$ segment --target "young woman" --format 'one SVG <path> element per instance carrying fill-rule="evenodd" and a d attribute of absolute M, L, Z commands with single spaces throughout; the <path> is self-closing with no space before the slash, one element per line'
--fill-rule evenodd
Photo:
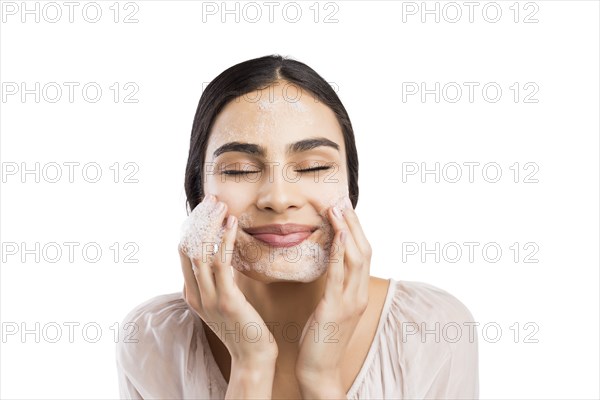
<path fill-rule="evenodd" d="M 478 360 L 477 339 L 469 310 L 451 294 L 427 283 L 378 278 L 370 275 L 371 248 L 354 209 L 358 200 L 358 160 L 353 131 L 348 114 L 332 87 L 308 65 L 282 56 L 266 56 L 237 64 L 218 75 L 204 90 L 193 123 L 185 186 L 190 212 L 179 248 L 184 279 L 184 292 L 154 297 L 132 310 L 123 322 L 136 324 L 135 343 L 122 341 L 116 346 L 121 397 L 126 398 L 196 399 L 251 398 L 371 399 L 396 398 L 478 398 Z"/>

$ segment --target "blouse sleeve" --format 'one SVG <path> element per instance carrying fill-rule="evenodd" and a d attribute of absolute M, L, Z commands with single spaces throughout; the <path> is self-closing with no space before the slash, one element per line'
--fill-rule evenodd
<path fill-rule="evenodd" d="M 431 298 L 431 304 L 435 305 L 436 310 L 431 313 L 435 316 L 436 322 L 440 322 L 438 333 L 440 343 L 447 347 L 448 355 L 437 372 L 425 397 L 435 399 L 479 399 L 478 352 L 478 342 L 475 321 L 469 309 L 453 295 L 444 290 L 429 284 L 421 283 L 426 292 Z"/>
<path fill-rule="evenodd" d="M 452 349 L 450 371 L 449 378 L 446 390 L 446 398 L 451 399 L 479 399 L 478 358 L 478 347 L 476 331 L 476 327 L 473 325 L 473 337 L 469 340 L 469 334 L 465 332 L 466 326 L 463 330 L 463 335 Z M 471 318 L 464 321 L 466 322 L 473 322 Z"/>
<path fill-rule="evenodd" d="M 460 332 L 457 336 L 457 341 L 453 341 L 455 336 L 448 333 L 448 338 L 450 350 L 449 367 L 448 379 L 445 388 L 444 398 L 449 399 L 479 399 L 478 360 L 478 345 L 476 328 L 473 316 L 464 304 L 448 293 L 449 311 L 449 323 L 456 323 L 455 327 L 461 327 L 455 331 Z M 442 384 L 440 390 L 444 387 Z"/>
<path fill-rule="evenodd" d="M 401 294 L 395 304 L 397 308 L 395 315 L 400 327 L 400 361 L 404 382 L 404 395 L 414 398 L 431 399 L 479 399 L 478 362 L 478 344 L 476 328 L 472 314 L 466 306 L 454 296 L 448 292 L 428 283 L 413 281 L 400 281 L 398 289 Z"/>
<path fill-rule="evenodd" d="M 199 340 L 199 329 L 202 329 L 200 320 L 188 306 L 180 292 L 155 297 L 139 305 L 129 312 L 122 322 L 120 328 L 120 336 L 116 346 L 116 360 L 120 397 L 124 399 L 193 398 L 215 398 L 218 394 L 212 392 L 203 348 Z"/>
<path fill-rule="evenodd" d="M 124 370 L 117 361 L 117 369 L 119 390 L 119 394 L 121 399 L 143 399 L 137 390 L 133 385 L 127 376 Z"/>
<path fill-rule="evenodd" d="M 347 398 L 352 400 L 365 399 L 478 399 L 478 378 L 477 336 L 472 323 L 473 318 L 469 310 L 455 297 L 446 291 L 424 282 L 400 280 L 395 282 L 394 292 L 390 302 L 387 318 L 383 321 L 379 335 L 375 336 L 372 347 L 361 371 L 347 394 Z"/>

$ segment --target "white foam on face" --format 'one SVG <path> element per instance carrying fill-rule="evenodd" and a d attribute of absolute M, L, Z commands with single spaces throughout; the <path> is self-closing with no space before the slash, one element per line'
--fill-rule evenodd
<path fill-rule="evenodd" d="M 291 247 L 275 247 L 269 246 L 246 234 L 238 232 L 231 265 L 240 272 L 251 271 L 258 273 L 275 280 L 303 282 L 311 282 L 318 278 L 326 272 L 332 257 L 331 253 L 335 232 L 327 214 L 330 207 L 336 205 L 343 212 L 345 208 L 344 200 L 346 195 L 333 198 L 319 212 L 321 221 L 313 235 L 299 244 Z M 253 219 L 245 214 L 239 217 L 239 228 L 254 226 Z"/>
<path fill-rule="evenodd" d="M 309 110 L 306 105 L 301 102 L 302 98 L 314 101 L 314 98 L 306 92 L 300 86 L 293 85 L 294 89 L 290 89 L 290 85 L 279 87 L 281 85 L 276 85 L 274 89 L 273 89 L 276 93 L 274 98 L 271 98 L 271 93 L 266 93 L 267 89 L 261 92 L 261 101 L 256 102 L 258 110 L 261 111 L 271 112 L 275 104 L 279 104 L 283 102 L 288 104 L 289 108 L 283 110 L 290 109 L 294 111 L 305 113 Z"/>
<path fill-rule="evenodd" d="M 304 91 L 300 92 L 290 91 L 291 98 L 286 98 L 283 93 L 277 93 L 273 99 L 268 89 L 266 89 L 260 92 L 260 99 L 256 102 L 254 94 L 248 98 L 244 95 L 232 101 L 243 101 L 254 105 L 251 109 L 258 112 L 255 114 L 252 125 L 240 125 L 240 123 L 230 122 L 223 127 L 219 128 L 219 133 L 223 138 L 223 142 L 239 141 L 244 142 L 254 142 L 257 136 L 261 142 L 265 140 L 267 136 L 267 132 L 271 133 L 276 131 L 278 118 L 280 112 L 287 113 L 294 113 L 301 112 L 304 123 L 308 125 L 315 125 L 315 120 L 308 114 L 309 108 L 300 100 L 309 101 L 316 101 L 311 95 Z M 287 107 L 274 109 L 282 103 L 287 103 Z M 275 91 L 282 90 L 281 88 L 274 88 Z"/>
<path fill-rule="evenodd" d="M 308 110 L 306 106 L 302 103 L 301 104 L 300 99 L 289 100 L 290 107 L 295 110 L 301 112 L 307 112 Z"/>
<path fill-rule="evenodd" d="M 253 271 L 271 279 L 288 281 L 307 282 L 313 281 L 326 272 L 330 261 L 333 240 L 335 233 L 327 215 L 328 209 L 335 205 L 343 212 L 345 206 L 344 199 L 348 194 L 347 187 L 339 185 L 336 193 L 332 194 L 329 200 L 325 200 L 322 207 L 318 212 L 320 219 L 317 230 L 310 237 L 298 245 L 285 248 L 269 246 L 245 233 L 242 229 L 258 225 L 250 214 L 240 214 L 233 253 L 232 267 L 241 272 Z M 200 203 L 192 212 L 182 227 L 181 244 L 190 258 L 210 259 L 212 244 L 220 243 L 225 229 L 218 222 L 214 222 L 215 215 L 205 204 Z M 263 98 L 256 103 L 258 111 L 252 133 L 248 132 L 247 128 L 232 123 L 221 130 L 221 135 L 226 136 L 227 141 L 247 141 L 258 136 L 261 142 L 265 140 L 266 132 L 276 132 L 278 114 L 274 112 L 274 105 L 283 101 L 289 103 L 284 112 L 306 112 L 309 108 L 298 99 L 286 99 L 277 95 L 273 100 L 263 91 Z M 308 124 L 315 124 L 310 115 L 302 116 Z M 307 223 L 304 221 L 293 221 L 299 223 Z M 305 91 L 301 96 L 308 96 Z"/>
<path fill-rule="evenodd" d="M 295 246 L 285 248 L 268 246 L 242 231 L 243 228 L 255 226 L 253 218 L 246 214 L 239 216 L 238 227 L 231 265 L 240 272 L 253 271 L 273 280 L 304 282 L 312 282 L 326 272 L 330 261 L 333 241 L 335 233 L 327 215 L 329 208 L 335 205 L 343 212 L 346 206 L 344 200 L 347 194 L 337 195 L 325 203 L 327 204 L 318 212 L 321 219 L 318 229 L 312 236 Z M 216 219 L 215 205 L 209 206 L 204 202 L 197 205 L 182 225 L 180 247 L 188 257 L 199 259 L 206 263 L 212 262 L 212 252 L 214 243 L 220 244 L 225 231 L 223 223 Z"/>
<path fill-rule="evenodd" d="M 179 247 L 190 259 L 198 259 L 204 262 L 209 262 L 212 257 L 213 248 L 215 243 L 219 244 L 221 242 L 225 229 L 221 221 L 217 220 L 216 204 L 208 205 L 207 202 L 202 202 L 196 206 L 181 226 L 180 242 Z M 197 267 L 192 263 L 194 269 Z"/>
<path fill-rule="evenodd" d="M 272 97 L 264 91 L 262 91 L 260 95 L 260 101 L 256 102 L 259 111 L 269 112 L 273 111 L 274 104 L 278 104 L 286 100 L 279 96 Z"/>
<path fill-rule="evenodd" d="M 258 109 L 261 111 L 269 110 L 272 108 L 271 103 L 269 100 L 260 100 L 258 103 Z"/>

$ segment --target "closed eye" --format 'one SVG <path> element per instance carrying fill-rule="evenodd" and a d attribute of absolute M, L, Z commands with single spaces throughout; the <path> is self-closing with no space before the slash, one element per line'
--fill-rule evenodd
<path fill-rule="evenodd" d="M 248 174 L 259 173 L 262 171 L 245 171 L 233 170 L 230 170 L 226 171 L 222 171 L 223 174 L 228 175 L 239 175 Z M 300 173 L 311 172 L 321 170 L 328 170 L 332 168 L 331 166 L 320 166 L 313 168 L 296 170 L 294 171 Z"/>

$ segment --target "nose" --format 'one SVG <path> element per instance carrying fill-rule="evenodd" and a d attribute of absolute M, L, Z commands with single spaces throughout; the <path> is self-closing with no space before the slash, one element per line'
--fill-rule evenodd
<path fill-rule="evenodd" d="M 283 167 L 280 165 L 272 168 L 268 175 L 268 179 L 264 180 L 261 186 L 258 194 L 257 205 L 260 209 L 266 209 L 271 210 L 277 213 L 282 213 L 291 208 L 299 208 L 303 199 L 301 191 L 301 183 L 291 169 L 288 169 L 288 177 Z"/>

